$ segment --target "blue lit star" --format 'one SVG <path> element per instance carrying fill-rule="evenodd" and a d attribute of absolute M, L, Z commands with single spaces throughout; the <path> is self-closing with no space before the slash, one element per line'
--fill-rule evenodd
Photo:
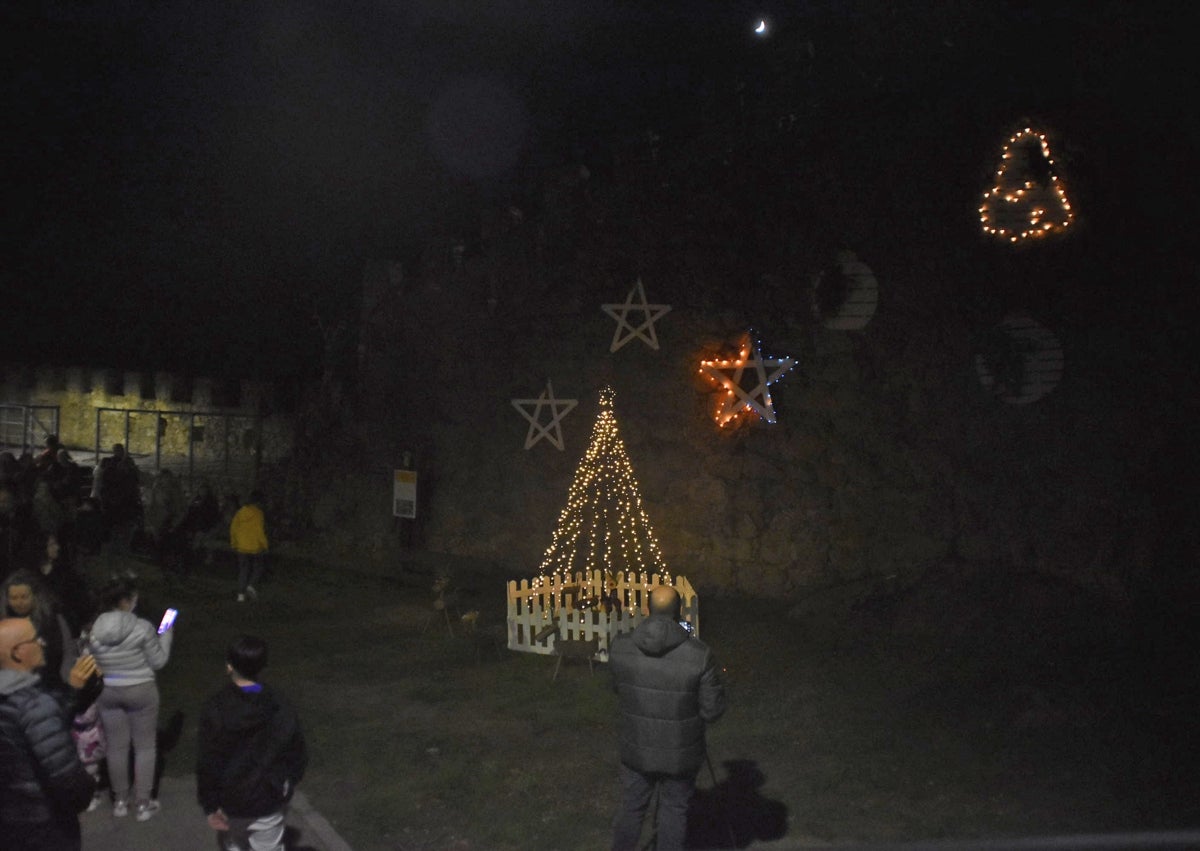
<path fill-rule="evenodd" d="M 740 414 L 754 412 L 767 423 L 774 424 L 776 419 L 769 387 L 797 364 L 794 358 L 764 358 L 757 341 L 751 333 L 747 333 L 740 344 L 738 355 L 733 359 L 701 361 L 700 372 L 722 387 L 724 391 L 714 417 L 718 424 L 723 427 Z"/>

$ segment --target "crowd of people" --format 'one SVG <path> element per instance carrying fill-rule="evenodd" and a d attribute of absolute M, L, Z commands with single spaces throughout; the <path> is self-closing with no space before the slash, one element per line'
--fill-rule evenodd
<path fill-rule="evenodd" d="M 202 482 L 189 500 L 178 477 L 167 468 L 156 472 L 147 488 L 135 462 L 119 443 L 94 471 L 78 465 L 52 435 L 39 455 L 0 453 L 0 745 L 0 851 L 8 848 L 6 836 L 19 838 L 20 849 L 77 849 L 79 841 L 78 811 L 101 808 L 105 784 L 113 816 L 150 820 L 160 808 L 153 794 L 157 756 L 160 699 L 155 674 L 169 662 L 173 630 L 139 616 L 137 583 L 120 556 L 156 561 L 167 576 L 188 576 L 196 559 L 196 537 L 228 528 L 229 546 L 240 567 L 237 600 L 256 599 L 268 545 L 262 495 L 257 490 L 243 503 L 231 494 L 223 511 L 211 487 Z M 236 690 L 206 709 L 201 801 L 212 827 L 265 849 L 282 837 L 281 803 L 304 770 L 303 740 L 293 713 L 256 679 L 266 660 L 266 647 L 257 639 L 244 637 L 229 653 L 228 668 Z M 260 771 L 241 749 L 258 722 L 273 747 L 280 729 L 288 729 L 283 768 L 270 790 L 223 788 L 219 777 Z M 74 761 L 61 754 L 64 740 L 73 744 Z M 83 803 L 79 790 L 91 790 Z"/>
<path fill-rule="evenodd" d="M 185 495 L 182 481 L 169 469 L 161 469 L 147 481 L 122 444 L 116 444 L 94 469 L 78 464 L 54 436 L 48 436 L 42 453 L 25 452 L 19 459 L 10 452 L 0 452 L 0 578 L 43 557 L 42 542 L 49 537 L 58 542 L 60 562 L 82 567 L 107 547 L 118 553 L 138 552 L 149 556 L 176 574 L 186 574 L 193 568 L 194 538 L 218 528 L 224 512 L 211 486 L 202 480 L 189 500 Z M 226 513 L 237 508 L 235 496 L 233 506 L 226 506 Z"/>
<path fill-rule="evenodd" d="M 3 536 L 3 616 L 0 620 L 0 830 L 28 849 L 79 849 L 78 811 L 100 807 L 101 762 L 106 763 L 113 817 L 153 818 L 160 806 L 153 796 L 159 705 L 156 675 L 169 661 L 173 633 L 165 620 L 159 626 L 137 615 L 138 590 L 131 575 L 110 577 L 93 600 L 70 555 L 87 555 L 101 543 L 126 549 L 141 535 L 166 570 L 188 570 L 192 535 L 216 525 L 221 515 L 211 490 L 202 487 L 188 503 L 177 479 L 167 470 L 156 475 L 144 506 L 137 468 L 119 444 L 96 472 L 93 489 L 85 496 L 69 455 L 49 439 L 45 451 L 26 465 L 8 456 L 0 459 L 0 532 Z M 705 729 L 725 712 L 726 699 L 712 652 L 687 629 L 676 589 L 660 585 L 649 595 L 648 616 L 632 632 L 615 636 L 608 655 L 619 706 L 621 798 L 613 827 L 612 849 L 636 849 L 652 799 L 658 800 L 652 827 L 658 849 L 683 849 L 687 828 L 687 811 L 699 770 L 706 760 Z M 226 653 L 229 685 L 206 703 L 201 714 L 197 773 L 199 801 L 210 826 L 227 837 L 234 848 L 283 849 L 284 806 L 305 770 L 307 757 L 298 717 L 280 696 L 257 679 L 268 658 L 264 641 L 244 635 Z M 237 602 L 256 599 L 268 544 L 261 494 L 255 491 L 229 518 L 229 543 L 239 565 Z M 94 538 L 76 534 L 91 510 L 100 520 Z"/>
<path fill-rule="evenodd" d="M 128 579 L 116 579 L 104 590 L 108 604 L 63 682 L 47 676 L 49 648 L 41 627 L 29 616 L 7 615 L 0 619 L 0 850 L 10 851 L 81 851 L 80 812 L 97 808 L 102 798 L 96 793 L 100 762 L 106 759 L 113 791 L 113 817 L 129 816 L 132 793 L 139 822 L 151 819 L 160 807 L 151 794 L 154 774 L 158 695 L 154 674 L 169 658 L 172 633 L 136 616 L 137 590 Z M 297 713 L 279 693 L 259 680 L 267 661 L 267 644 L 256 636 L 240 636 L 225 653 L 228 683 L 204 704 L 201 713 L 196 796 L 210 827 L 222 836 L 221 846 L 232 851 L 283 851 L 285 809 L 307 767 L 307 748 Z"/>

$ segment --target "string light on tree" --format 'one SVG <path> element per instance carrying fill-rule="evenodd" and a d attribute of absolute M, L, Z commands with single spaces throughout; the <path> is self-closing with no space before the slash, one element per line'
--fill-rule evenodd
<path fill-rule="evenodd" d="M 767 423 L 775 424 L 776 418 L 769 387 L 795 366 L 795 358 L 767 358 L 762 355 L 760 345 L 751 330 L 741 340 L 736 358 L 701 360 L 699 372 L 724 390 L 720 394 L 714 418 L 718 425 L 723 427 L 743 416 L 755 414 Z"/>
<path fill-rule="evenodd" d="M 620 435 L 614 409 L 615 393 L 610 387 L 601 391 L 599 411 L 587 449 L 577 468 L 550 544 L 546 550 L 533 585 L 535 589 L 545 585 L 548 575 L 567 581 L 573 573 L 604 571 L 606 579 L 604 591 L 609 591 L 607 577 L 615 572 L 637 573 L 648 586 L 649 574 L 658 573 L 668 585 L 671 578 L 642 502 L 639 488 L 623 440 Z"/>
<path fill-rule="evenodd" d="M 983 232 L 1014 243 L 1031 238 L 1039 239 L 1064 230 L 1072 224 L 1074 215 L 1061 182 L 1054 172 L 1054 163 L 1045 134 L 1026 126 L 1010 138 L 1004 147 L 993 186 L 984 193 L 979 212 Z"/>

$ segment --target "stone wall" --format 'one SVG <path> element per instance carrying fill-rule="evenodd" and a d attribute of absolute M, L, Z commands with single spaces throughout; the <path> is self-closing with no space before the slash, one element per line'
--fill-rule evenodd
<path fill-rule="evenodd" d="M 290 451 L 293 427 L 290 417 L 274 412 L 273 387 L 256 381 L 218 381 L 211 378 L 182 376 L 167 372 L 138 372 L 79 367 L 28 367 L 9 364 L 0 371 L 0 400 L 3 404 L 57 408 L 59 440 L 83 463 L 91 463 L 121 442 L 145 470 L 163 466 L 220 478 L 244 486 L 258 464 L 283 459 Z M 28 437 L 36 452 L 46 436 L 41 427 Z M 49 416 L 39 419 L 48 429 Z"/>
<path fill-rule="evenodd" d="M 829 330 L 816 321 L 787 319 L 764 336 L 764 351 L 798 358 L 798 366 L 772 389 L 779 423 L 750 422 L 726 432 L 712 420 L 713 387 L 697 375 L 698 360 L 720 342 L 732 345 L 744 329 L 734 321 L 679 307 L 659 324 L 660 352 L 636 341 L 610 354 L 612 322 L 599 311 L 540 317 L 527 323 L 444 331 L 438 344 L 444 356 L 408 390 L 415 395 L 391 410 L 388 427 L 401 443 L 418 449 L 422 494 L 418 532 L 423 547 L 498 562 L 514 577 L 533 575 L 550 540 L 597 413 L 601 386 L 615 387 L 617 416 L 648 513 L 670 568 L 687 575 L 703 591 L 726 590 L 798 598 L 834 588 L 865 595 L 882 586 L 906 586 L 945 564 L 1052 574 L 1111 596 L 1124 596 L 1130 576 L 1151 570 L 1153 525 L 1126 519 L 1153 514 L 1148 495 L 1122 486 L 1133 468 L 1156 450 L 1146 441 L 1123 453 L 1140 426 L 1096 388 L 1100 377 L 1081 367 L 1054 394 L 1031 405 L 1009 406 L 981 387 L 973 368 L 973 339 L 967 328 L 951 324 L 917 333 L 902 320 L 882 316 L 863 333 Z M 385 464 L 370 478 L 371 504 L 355 514 L 348 489 L 339 489 L 339 534 L 368 541 L 385 555 L 394 534 L 387 508 Z M 565 452 L 545 442 L 523 449 L 527 425 L 509 400 L 537 397 L 549 377 L 557 397 L 580 400 L 563 422 Z M 382 431 L 369 441 L 386 460 L 388 442 Z"/>

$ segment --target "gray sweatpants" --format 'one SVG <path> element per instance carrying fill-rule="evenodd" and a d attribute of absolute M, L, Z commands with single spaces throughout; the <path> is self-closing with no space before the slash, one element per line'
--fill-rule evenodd
<path fill-rule="evenodd" d="M 131 788 L 128 766 L 128 755 L 131 742 L 134 750 L 134 800 L 140 802 L 150 800 L 155 774 L 157 723 L 159 708 L 159 694 L 155 681 L 142 684 L 116 687 L 107 684 L 97 700 L 97 707 L 107 740 L 107 765 L 112 790 L 117 799 L 129 800 Z"/>

